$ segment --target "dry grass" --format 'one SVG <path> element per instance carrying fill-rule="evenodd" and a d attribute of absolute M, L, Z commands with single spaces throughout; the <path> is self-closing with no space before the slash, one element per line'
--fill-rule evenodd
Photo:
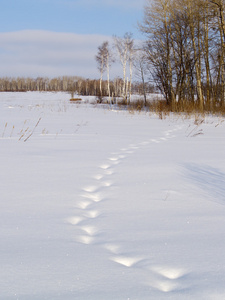
<path fill-rule="evenodd" d="M 225 104 L 223 107 L 219 102 L 214 102 L 209 105 L 205 104 L 203 110 L 201 110 L 198 102 L 196 100 L 195 102 L 191 101 L 176 102 L 172 104 L 167 104 L 165 100 L 153 100 L 149 102 L 145 105 L 144 100 L 136 100 L 129 104 L 126 103 L 126 101 L 120 101 L 118 104 L 119 107 L 126 106 L 129 112 L 132 113 L 144 111 L 150 112 L 158 114 L 159 118 L 162 119 L 166 118 L 170 113 L 181 114 L 187 116 L 196 116 L 210 114 L 225 117 Z"/>

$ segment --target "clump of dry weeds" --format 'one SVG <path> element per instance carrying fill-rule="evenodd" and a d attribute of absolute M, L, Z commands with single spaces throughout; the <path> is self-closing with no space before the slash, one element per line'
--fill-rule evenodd
<path fill-rule="evenodd" d="M 174 103 L 168 103 L 164 100 L 155 100 L 151 100 L 146 103 L 142 100 L 137 100 L 130 103 L 128 105 L 126 101 L 121 101 L 117 106 L 126 106 L 129 112 L 132 113 L 143 111 L 146 111 L 154 113 L 158 115 L 160 119 L 163 119 L 170 115 L 170 113 L 174 113 L 180 115 L 188 117 L 195 116 L 195 119 L 198 119 L 200 115 L 203 117 L 210 114 L 213 115 L 225 117 L 225 105 L 221 105 L 221 104 L 215 101 L 210 104 L 210 105 L 206 103 L 201 110 L 198 101 L 178 101 Z"/>

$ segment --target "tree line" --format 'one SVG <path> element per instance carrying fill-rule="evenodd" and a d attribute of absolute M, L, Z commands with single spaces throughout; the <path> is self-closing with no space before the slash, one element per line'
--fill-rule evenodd
<path fill-rule="evenodd" d="M 99 97 L 100 93 L 103 97 L 108 95 L 109 87 L 115 97 L 121 97 L 123 88 L 123 80 L 118 77 L 113 80 L 108 81 L 103 79 L 101 82 L 101 93 L 100 90 L 100 79 L 86 79 L 81 77 L 75 76 L 62 76 L 64 77 L 50 78 L 45 77 L 31 78 L 19 77 L 15 78 L 11 77 L 4 77 L 0 78 L 0 92 L 14 92 L 37 91 L 51 91 L 55 92 L 60 91 L 75 93 L 85 96 L 89 95 Z M 134 81 L 132 85 L 132 90 L 134 93 L 141 94 L 142 92 L 142 83 L 138 81 Z M 154 87 L 152 84 L 148 84 L 147 88 L 148 92 L 154 92 Z"/>
<path fill-rule="evenodd" d="M 61 77 L 54 78 L 42 77 L 34 78 L 26 77 L 16 77 L 18 78 L 10 77 L 4 77 L 0 78 L 0 91 L 4 91 L 6 92 L 10 91 L 14 92 L 27 91 L 66 91 L 74 89 L 80 88 L 84 79 L 80 77 L 74 76 L 65 76 Z"/>

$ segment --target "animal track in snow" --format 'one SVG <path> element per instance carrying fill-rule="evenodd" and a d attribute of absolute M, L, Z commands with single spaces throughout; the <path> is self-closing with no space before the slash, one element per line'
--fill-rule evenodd
<path fill-rule="evenodd" d="M 83 235 L 79 235 L 81 236 L 77 236 L 75 239 L 77 242 L 85 244 L 90 244 L 94 242 L 94 237 L 87 235 L 89 236 Z"/>
<path fill-rule="evenodd" d="M 116 244 L 107 243 L 109 244 L 105 244 L 104 247 L 106 249 L 109 251 L 114 254 L 118 254 L 120 250 L 120 246 Z"/>
<path fill-rule="evenodd" d="M 156 267 L 151 268 L 151 270 L 169 279 L 177 279 L 182 277 L 188 273 L 185 270 L 177 268 L 173 268 L 161 266 L 158 266 Z"/>
<path fill-rule="evenodd" d="M 86 211 L 84 214 L 85 217 L 93 219 L 98 217 L 100 214 L 101 213 L 97 210 L 88 210 L 90 211 Z"/>
<path fill-rule="evenodd" d="M 165 292 L 171 292 L 175 290 L 179 289 L 179 286 L 177 282 L 167 280 L 161 281 L 155 281 L 151 279 L 150 282 L 150 284 L 146 284 L 160 291 Z"/>
<path fill-rule="evenodd" d="M 92 202 L 90 201 L 83 200 L 81 201 L 77 204 L 77 206 L 78 208 L 85 209 L 90 205 L 91 205 Z"/>
<path fill-rule="evenodd" d="M 101 174 L 96 174 L 98 175 L 94 175 L 93 178 L 97 180 L 101 180 L 104 176 Z"/>
<path fill-rule="evenodd" d="M 99 231 L 96 227 L 92 226 L 87 226 L 89 225 L 85 226 L 79 227 L 84 231 L 89 235 L 92 236 L 96 235 Z"/>
<path fill-rule="evenodd" d="M 112 186 L 113 183 L 110 181 L 104 181 L 106 182 L 102 182 L 101 185 L 104 187 L 108 187 Z"/>
<path fill-rule="evenodd" d="M 113 162 L 118 160 L 120 158 L 114 157 L 109 158 L 110 161 L 114 161 Z"/>
<path fill-rule="evenodd" d="M 70 217 L 66 219 L 66 222 L 72 225 L 76 225 L 83 221 L 85 218 L 84 218 L 80 216 L 73 216 L 75 217 Z"/>
<path fill-rule="evenodd" d="M 151 268 L 150 267 L 150 272 L 154 272 L 151 275 L 150 279 L 144 283 L 144 284 L 152 287 L 160 291 L 165 292 L 170 292 L 183 289 L 183 288 L 187 288 L 187 286 L 184 286 L 183 282 L 180 281 L 181 278 L 188 274 L 189 273 L 185 270 L 180 268 L 176 268 L 164 266 L 155 266 Z"/>
<path fill-rule="evenodd" d="M 108 175 L 112 175 L 114 172 L 111 170 L 105 170 L 105 174 Z"/>
<path fill-rule="evenodd" d="M 99 166 L 100 168 L 105 170 L 111 167 L 111 165 L 107 164 L 103 164 Z"/>
<path fill-rule="evenodd" d="M 95 202 L 99 202 L 103 200 L 103 199 L 99 193 L 87 193 L 85 194 L 81 194 L 81 197 L 89 199 Z"/>
<path fill-rule="evenodd" d="M 118 160 L 116 161 L 115 162 L 114 160 L 113 165 L 117 165 L 121 162 Z"/>
<path fill-rule="evenodd" d="M 97 186 L 86 186 L 88 187 L 84 187 L 83 189 L 85 192 L 89 192 L 92 193 L 98 190 L 100 188 Z"/>
<path fill-rule="evenodd" d="M 109 155 L 102 164 L 97 166 L 98 170 L 96 174 L 91 177 L 93 184 L 85 186 L 80 190 L 84 191 L 79 196 L 83 198 L 77 203 L 77 207 L 81 209 L 80 216 L 67 217 L 66 222 L 72 225 L 77 225 L 82 234 L 75 237 L 75 240 L 80 243 L 88 245 L 91 244 L 95 244 L 104 248 L 108 251 L 108 259 L 125 268 L 138 268 L 139 272 L 143 272 L 145 279 L 142 283 L 143 284 L 156 289 L 162 292 L 168 292 L 180 289 L 182 286 L 180 280 L 186 274 L 185 270 L 177 268 L 160 266 L 149 266 L 149 261 L 147 257 L 142 257 L 136 253 L 132 256 L 121 251 L 122 247 L 122 244 L 116 242 L 107 242 L 107 239 L 102 242 L 100 233 L 105 229 L 95 226 L 98 222 L 97 218 L 104 213 L 101 211 L 99 202 L 107 200 L 105 197 L 105 192 L 114 184 L 110 176 L 115 173 L 115 171 L 117 164 L 121 163 L 123 159 L 142 148 L 150 147 L 154 143 L 162 143 L 173 137 L 172 133 L 178 129 L 177 127 L 176 129 L 165 131 L 161 137 L 153 138 L 146 141 L 134 144 L 130 144 L 126 147 L 122 148 L 117 151 L 109 153 Z"/>
<path fill-rule="evenodd" d="M 133 266 L 142 260 L 142 258 L 136 257 L 121 256 L 123 255 L 119 256 L 116 256 L 111 258 L 111 260 L 119 264 L 123 265 L 127 267 L 131 267 Z"/>

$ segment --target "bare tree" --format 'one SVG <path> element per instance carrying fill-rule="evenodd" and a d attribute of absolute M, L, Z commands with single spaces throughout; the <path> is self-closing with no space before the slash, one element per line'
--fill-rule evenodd
<path fill-rule="evenodd" d="M 126 100 L 127 100 L 126 88 L 126 71 L 128 60 L 130 64 L 130 79 L 132 79 L 132 63 L 133 47 L 133 43 L 132 34 L 130 33 L 125 33 L 124 37 L 118 37 L 114 36 L 114 45 L 118 53 L 123 69 L 123 99 Z"/>
<path fill-rule="evenodd" d="M 111 99 L 110 82 L 110 72 L 109 74 L 111 63 L 114 62 L 114 58 L 113 57 L 111 49 L 110 51 L 109 43 L 107 43 L 105 47 L 105 53 L 106 61 L 107 77 L 107 81 L 108 95 L 109 101 L 111 104 Z"/>
<path fill-rule="evenodd" d="M 95 57 L 98 65 L 98 68 L 100 72 L 100 101 L 102 101 L 102 95 L 103 97 L 102 88 L 102 84 L 103 74 L 107 69 L 107 85 L 109 101 L 111 101 L 110 84 L 109 72 L 111 64 L 113 61 L 112 53 L 109 46 L 109 42 L 108 41 L 104 41 L 101 46 L 98 47 L 98 53 Z"/>
<path fill-rule="evenodd" d="M 140 29 L 148 38 L 146 50 L 146 54 L 149 60 L 152 65 L 152 75 L 161 91 L 164 95 L 166 99 L 168 104 L 173 103 L 175 98 L 175 94 L 173 88 L 173 76 L 174 70 L 172 56 L 173 55 L 171 43 L 171 28 L 170 24 L 171 18 L 171 0 L 155 0 L 151 1 L 149 0 L 145 8 L 144 14 L 144 18 L 143 22 L 139 27 Z"/>
<path fill-rule="evenodd" d="M 128 53 L 129 69 L 130 73 L 129 86 L 129 102 L 131 101 L 132 87 L 133 68 L 133 66 L 135 58 L 136 53 L 135 53 L 136 51 L 134 47 L 134 41 L 132 40 L 129 44 L 129 49 L 128 47 L 129 52 Z"/>
<path fill-rule="evenodd" d="M 104 42 L 103 42 L 101 46 L 98 47 L 98 52 L 95 58 L 97 62 L 99 71 L 100 71 L 100 103 L 102 100 L 102 82 L 103 74 L 106 69 L 107 57 L 107 52 L 108 42 L 106 41 Z"/>
<path fill-rule="evenodd" d="M 147 104 L 146 89 L 146 85 L 145 78 L 148 73 L 148 66 L 147 68 L 148 62 L 146 57 L 146 53 L 143 46 L 141 46 L 137 48 L 135 52 L 134 67 L 136 72 L 135 73 L 137 74 L 135 74 L 138 79 L 141 80 L 142 84 L 142 93 L 144 97 L 144 101 L 145 107 Z"/>

